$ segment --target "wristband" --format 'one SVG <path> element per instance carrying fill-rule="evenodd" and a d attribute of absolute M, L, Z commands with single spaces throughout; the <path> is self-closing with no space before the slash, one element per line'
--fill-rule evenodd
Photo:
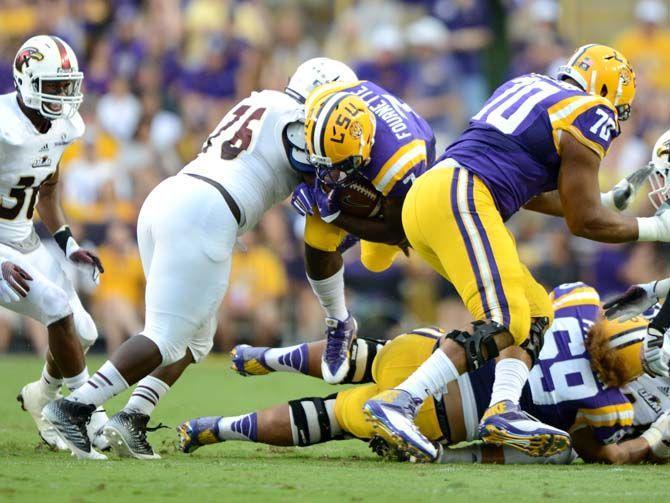
<path fill-rule="evenodd" d="M 67 257 L 78 248 L 78 246 L 74 238 L 68 225 L 64 225 L 53 234 L 53 238 L 66 256 Z"/>
<path fill-rule="evenodd" d="M 608 191 L 608 192 L 600 194 L 601 204 L 602 206 L 614 211 L 618 211 L 614 203 L 614 195 L 613 191 Z"/>
<path fill-rule="evenodd" d="M 638 241 L 658 241 L 658 222 L 656 217 L 637 217 L 638 229 Z"/>

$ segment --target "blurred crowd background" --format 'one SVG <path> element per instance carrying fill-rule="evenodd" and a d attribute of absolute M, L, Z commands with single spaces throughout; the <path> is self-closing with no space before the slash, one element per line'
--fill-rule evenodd
<path fill-rule="evenodd" d="M 299 62 L 322 54 L 348 62 L 362 79 L 372 80 L 404 99 L 435 128 L 439 153 L 458 135 L 492 90 L 505 79 L 529 72 L 551 73 L 577 46 L 590 41 L 611 44 L 629 57 L 637 74 L 638 92 L 632 116 L 604 162 L 601 186 L 606 190 L 622 177 L 648 162 L 654 141 L 670 124 L 670 35 L 667 1 L 649 0 L 142 0 L 0 0 L 0 92 L 13 92 L 12 63 L 16 50 L 28 36 L 40 33 L 57 34 L 73 46 L 85 75 L 85 101 L 80 110 L 88 127 L 85 137 L 66 152 L 60 169 L 65 209 L 78 240 L 97 247 L 106 270 L 98 288 L 77 277 L 78 289 L 102 332 L 98 350 L 111 350 L 142 327 L 143 277 L 135 242 L 135 221 L 145 195 L 162 179 L 175 173 L 198 153 L 205 138 L 233 103 L 256 89 L 282 89 Z M 248 251 L 235 253 L 229 293 L 222 306 L 215 350 L 226 350 L 241 340 L 263 345 L 321 338 L 323 315 L 305 279 L 302 258 L 302 222 L 287 203 L 270 211 L 257 229 L 242 238 Z M 562 221 L 523 211 L 511 220 L 522 258 L 547 289 L 563 282 L 582 280 L 591 283 L 606 297 L 622 291 L 630 284 L 652 280 L 668 273 L 663 248 L 652 243 L 610 247 L 571 237 Z M 356 248 L 345 254 L 349 305 L 359 320 L 362 335 L 380 337 L 403 328 L 436 323 L 449 328 L 463 325 L 470 319 L 452 288 L 418 260 L 401 258 L 390 270 L 376 276 L 362 268 Z M 0 350 L 45 350 L 45 328 L 4 311 L 0 315 Z M 650 215 L 651 207 L 642 193 L 631 213 Z"/>

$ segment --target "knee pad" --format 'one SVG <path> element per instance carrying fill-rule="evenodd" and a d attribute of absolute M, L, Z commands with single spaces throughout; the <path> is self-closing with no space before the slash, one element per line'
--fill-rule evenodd
<path fill-rule="evenodd" d="M 355 383 L 357 384 L 373 382 L 372 371 L 372 367 L 374 360 L 381 349 L 388 341 L 368 338 L 357 337 L 352 344 L 349 361 L 350 365 L 349 372 L 342 382 L 342 384 L 350 384 Z"/>
<path fill-rule="evenodd" d="M 334 440 L 343 439 L 343 433 L 335 416 L 335 410 L 336 393 L 325 398 L 311 397 L 289 401 L 290 420 L 294 445 L 301 446 L 307 446 Z"/>
<path fill-rule="evenodd" d="M 544 342 L 544 335 L 549 327 L 550 325 L 550 319 L 547 317 L 537 317 L 531 319 L 531 324 L 529 336 L 520 347 L 522 348 L 530 355 L 533 365 L 535 364 L 539 356 Z"/>
<path fill-rule="evenodd" d="M 84 310 L 82 305 L 78 308 L 73 309 L 73 313 L 75 328 L 78 337 L 85 352 L 94 344 L 98 337 L 98 331 L 95 323 L 89 313 Z"/>
<path fill-rule="evenodd" d="M 489 361 L 495 358 L 499 355 L 499 349 L 494 339 L 495 335 L 508 332 L 508 329 L 504 326 L 492 321 L 476 321 L 472 323 L 474 329 L 472 334 L 463 331 L 455 330 L 447 334 L 446 337 L 452 339 L 463 347 L 465 351 L 468 371 L 476 370 Z"/>

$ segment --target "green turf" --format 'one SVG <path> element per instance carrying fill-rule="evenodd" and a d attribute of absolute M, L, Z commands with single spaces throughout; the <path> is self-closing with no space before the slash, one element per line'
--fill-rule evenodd
<path fill-rule="evenodd" d="M 145 462 L 114 459 L 104 462 L 76 461 L 67 454 L 47 451 L 40 445 L 30 417 L 19 409 L 14 397 L 22 385 L 39 375 L 42 363 L 31 357 L 0 357 L 0 419 L 0 502 L 28 501 L 41 502 L 180 501 L 186 503 L 210 501 L 410 501 L 524 502 L 545 501 L 668 501 L 670 492 L 670 468 L 651 466 L 627 467 L 590 466 L 446 466 L 404 465 L 377 460 L 359 441 L 348 441 L 302 449 L 281 449 L 239 442 L 231 442 L 202 449 L 190 457 L 174 451 L 175 430 L 161 430 L 150 437 L 163 456 L 161 461 Z M 215 414 L 236 414 L 291 398 L 332 393 L 333 388 L 307 377 L 286 375 L 244 379 L 230 373 L 224 358 L 212 357 L 202 365 L 192 368 L 156 410 L 155 418 L 171 426 L 188 417 Z M 108 410 L 114 411 L 125 402 L 127 393 L 108 404 Z M 90 363 L 92 370 L 101 362 L 98 358 Z"/>

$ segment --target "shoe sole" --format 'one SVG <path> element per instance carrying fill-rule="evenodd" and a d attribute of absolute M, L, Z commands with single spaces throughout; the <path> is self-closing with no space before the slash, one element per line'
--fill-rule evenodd
<path fill-rule="evenodd" d="M 408 442 L 401 436 L 389 428 L 382 422 L 365 406 L 363 410 L 366 421 L 370 423 L 375 433 L 386 441 L 390 447 L 394 448 L 403 454 L 411 456 L 418 462 L 427 463 L 435 461 L 432 457 Z"/>
<path fill-rule="evenodd" d="M 65 435 L 61 434 L 57 427 L 47 416 L 43 414 L 42 418 L 45 422 L 53 427 L 71 452 L 73 456 L 78 459 L 97 460 L 106 460 L 107 456 L 98 452 L 92 448 L 90 452 L 86 452 L 82 450 L 72 443 Z"/>
<path fill-rule="evenodd" d="M 111 450 L 116 453 L 119 457 L 126 458 L 133 458 L 143 460 L 148 460 L 161 459 L 160 455 L 156 454 L 150 455 L 136 453 L 132 450 L 123 437 L 123 436 L 117 429 L 112 426 L 104 426 L 102 433 L 109 443 Z"/>
<path fill-rule="evenodd" d="M 38 434 L 43 443 L 50 449 L 54 451 L 64 450 L 56 444 L 50 442 L 46 440 L 41 431 L 40 432 L 38 428 Z M 23 388 L 20 393 L 17 395 L 16 399 L 19 403 L 21 407 L 21 410 L 29 413 L 30 412 L 26 409 L 23 394 Z M 57 435 L 62 439 L 55 429 Z M 31 416 L 32 418 L 32 413 Z"/>
<path fill-rule="evenodd" d="M 187 454 L 191 454 L 201 446 L 198 445 L 194 446 L 190 446 L 189 450 L 186 450 L 186 446 L 191 443 L 192 439 L 192 435 L 188 431 L 189 427 L 185 424 L 181 424 L 177 429 L 180 441 L 179 444 L 179 450 L 183 453 Z"/>
<path fill-rule="evenodd" d="M 530 436 L 518 435 L 509 432 L 494 425 L 486 425 L 480 435 L 481 440 L 486 444 L 500 446 L 506 445 L 516 449 L 532 457 L 550 457 L 563 452 L 571 447 L 571 443 L 569 438 L 563 435 L 548 433 Z"/>

